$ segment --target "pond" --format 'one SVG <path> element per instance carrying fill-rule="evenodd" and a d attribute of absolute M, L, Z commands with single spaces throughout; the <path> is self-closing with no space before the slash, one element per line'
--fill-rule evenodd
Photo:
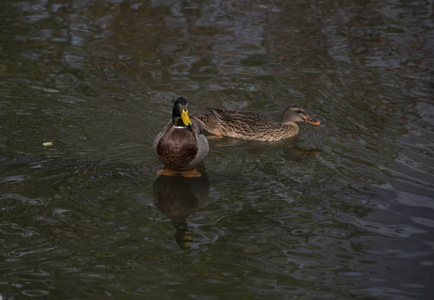
<path fill-rule="evenodd" d="M 434 263 L 434 21 L 431 1 L 218 1 L 16 1 L 6 0 L 1 3 L 0 24 L 0 195 L 1 199 L 0 240 L 0 298 L 101 299 L 392 299 L 427 299 L 433 295 Z M 201 178 L 157 176 L 163 167 L 152 151 L 152 142 L 171 117 L 172 105 L 179 95 L 189 99 L 190 111 L 205 112 L 208 107 L 259 112 L 277 120 L 289 105 L 302 105 L 322 126 L 301 125 L 298 137 L 273 144 L 229 138 L 209 138 L 210 153 L 200 166 Z"/>

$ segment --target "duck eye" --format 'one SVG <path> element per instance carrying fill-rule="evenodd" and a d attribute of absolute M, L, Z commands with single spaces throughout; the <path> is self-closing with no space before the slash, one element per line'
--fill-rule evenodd
<path fill-rule="evenodd" d="M 300 110 L 295 111 L 300 114 L 303 113 L 303 112 L 304 111 Z"/>

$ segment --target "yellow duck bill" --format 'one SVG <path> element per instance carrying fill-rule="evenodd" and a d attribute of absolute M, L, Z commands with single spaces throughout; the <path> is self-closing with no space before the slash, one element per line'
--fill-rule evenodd
<path fill-rule="evenodd" d="M 184 125 L 189 126 L 193 125 L 192 124 L 191 120 L 188 113 L 188 110 L 182 110 L 181 115 L 182 120 L 184 124 Z"/>

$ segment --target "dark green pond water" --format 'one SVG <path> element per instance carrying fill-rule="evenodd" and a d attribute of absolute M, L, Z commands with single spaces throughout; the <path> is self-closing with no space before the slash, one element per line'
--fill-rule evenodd
<path fill-rule="evenodd" d="M 434 295 L 434 21 L 432 1 L 381 0 L 377 1 L 98 1 L 2 0 L 0 7 L 0 299 L 23 299 L 27 296 L 54 299 L 428 299 Z M 298 138 L 278 143 L 250 142 L 227 138 L 210 140 L 210 154 L 200 167 L 202 178 L 157 177 L 156 173 L 162 166 L 151 150 L 153 140 L 170 118 L 173 102 L 179 95 L 190 99 L 190 111 L 205 112 L 207 107 L 252 110 L 279 119 L 284 109 L 293 104 L 303 105 L 314 117 L 324 122 L 321 128 L 302 124 Z"/>

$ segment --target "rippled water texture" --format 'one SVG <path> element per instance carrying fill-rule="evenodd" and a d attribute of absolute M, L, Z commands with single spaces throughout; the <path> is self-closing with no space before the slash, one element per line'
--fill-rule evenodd
<path fill-rule="evenodd" d="M 0 299 L 22 299 L 26 296 L 59 299 L 428 299 L 433 296 L 434 252 L 434 96 L 434 21 L 432 1 L 116 1 L 2 1 L 0 16 L 0 202 Z M 285 108 L 293 104 L 303 105 L 312 116 L 324 122 L 321 128 L 302 123 L 299 137 L 292 140 L 270 144 L 226 138 L 210 140 L 210 154 L 200 167 L 201 178 L 156 177 L 162 166 L 151 150 L 153 139 L 169 120 L 174 100 L 181 95 L 190 99 L 190 111 L 205 112 L 207 107 L 259 111 L 277 120 Z"/>

